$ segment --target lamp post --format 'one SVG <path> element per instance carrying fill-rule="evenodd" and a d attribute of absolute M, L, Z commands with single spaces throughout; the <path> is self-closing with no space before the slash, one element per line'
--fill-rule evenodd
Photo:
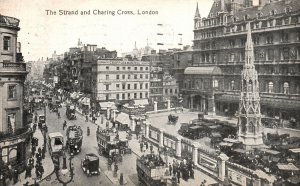
<path fill-rule="evenodd" d="M 67 158 L 65 152 L 63 152 L 63 164 L 61 169 L 60 169 L 58 164 L 58 169 L 55 170 L 55 172 L 57 179 L 60 183 L 62 183 L 63 186 L 67 186 L 67 184 L 73 181 L 74 173 L 74 168 L 72 166 L 72 162 L 73 156 L 72 154 L 69 158 L 69 170 L 67 167 Z M 61 174 L 63 174 L 65 176 L 68 172 L 69 174 L 69 179 L 67 180 L 61 178 Z"/>

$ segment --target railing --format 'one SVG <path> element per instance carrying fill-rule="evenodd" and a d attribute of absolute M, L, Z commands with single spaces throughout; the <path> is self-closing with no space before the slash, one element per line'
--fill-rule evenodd
<path fill-rule="evenodd" d="M 0 141 L 4 139 L 7 140 L 13 139 L 17 139 L 22 137 L 26 137 L 27 135 L 29 131 L 30 133 L 30 129 L 27 127 L 22 127 L 24 128 L 19 128 L 13 131 L 4 131 L 0 132 Z"/>
<path fill-rule="evenodd" d="M 1 72 L 6 71 L 26 71 L 26 63 L 14 62 L 0 62 L 0 71 L 3 71 Z"/>

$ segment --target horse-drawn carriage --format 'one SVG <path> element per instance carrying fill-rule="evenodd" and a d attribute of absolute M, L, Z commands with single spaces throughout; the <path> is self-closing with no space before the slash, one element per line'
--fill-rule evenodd
<path fill-rule="evenodd" d="M 168 122 L 171 124 L 176 124 L 178 120 L 178 116 L 177 116 L 170 114 L 168 117 Z"/>

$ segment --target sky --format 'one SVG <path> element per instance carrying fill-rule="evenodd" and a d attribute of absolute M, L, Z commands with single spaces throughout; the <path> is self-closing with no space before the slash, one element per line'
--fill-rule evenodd
<path fill-rule="evenodd" d="M 177 44 L 182 40 L 182 45 L 192 45 L 193 35 L 193 20 L 197 2 L 199 5 L 199 10 L 202 17 L 207 17 L 214 0 L 111 0 L 11 0 L 0 0 L 0 14 L 13 17 L 20 19 L 20 30 L 18 34 L 18 40 L 22 45 L 22 51 L 25 61 L 34 61 L 42 58 L 50 57 L 55 50 L 58 55 L 68 51 L 70 47 L 76 47 L 79 38 L 85 44 L 97 44 L 98 47 L 105 47 L 109 50 L 117 50 L 119 57 L 122 53 L 131 51 L 134 47 L 136 41 L 137 48 L 146 47 L 148 38 L 148 45 L 156 49 L 157 43 L 163 43 L 166 48 Z M 60 10 L 74 11 L 78 10 L 78 14 L 82 11 L 90 11 L 90 15 L 58 15 Z M 115 11 L 115 16 L 111 15 L 96 15 L 92 13 L 99 10 L 102 11 Z M 159 12 L 153 15 L 137 15 L 137 11 L 141 12 L 150 10 Z M 131 11 L 136 15 L 130 15 L 126 14 L 120 15 L 116 13 L 122 11 Z M 50 15 L 50 11 L 48 11 L 48 16 L 46 10 L 56 11 L 56 15 Z M 159 36 L 156 33 L 162 33 L 165 37 Z"/>

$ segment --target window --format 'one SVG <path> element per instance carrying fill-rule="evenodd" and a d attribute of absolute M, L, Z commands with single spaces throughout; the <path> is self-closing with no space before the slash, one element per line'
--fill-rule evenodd
<path fill-rule="evenodd" d="M 123 92 L 122 97 L 123 101 L 125 98 L 125 94 Z"/>
<path fill-rule="evenodd" d="M 146 73 L 145 78 L 148 79 L 148 74 L 147 75 Z"/>
<path fill-rule="evenodd" d="M 268 93 L 273 93 L 274 91 L 273 82 L 269 82 L 268 85 Z"/>
<path fill-rule="evenodd" d="M 231 81 L 231 90 L 235 90 L 235 82 L 233 81 Z"/>
<path fill-rule="evenodd" d="M 283 48 L 283 59 L 287 60 L 288 58 L 289 60 L 289 48 Z"/>
<path fill-rule="evenodd" d="M 138 98 L 137 97 L 137 93 L 134 93 L 134 99 Z"/>
<path fill-rule="evenodd" d="M 177 94 L 177 89 L 175 89 L 175 94 Z"/>
<path fill-rule="evenodd" d="M 126 67 L 122 67 L 123 70 L 126 70 Z"/>
<path fill-rule="evenodd" d="M 268 49 L 268 60 L 269 60 L 273 61 L 274 59 L 274 50 L 272 49 Z"/>
<path fill-rule="evenodd" d="M 128 98 L 129 100 L 130 98 L 130 93 L 127 94 Z"/>
<path fill-rule="evenodd" d="M 116 75 L 116 79 L 119 79 L 119 75 Z"/>
<path fill-rule="evenodd" d="M 122 89 L 125 90 L 126 89 L 126 85 L 124 84 L 122 84 Z"/>
<path fill-rule="evenodd" d="M 168 94 L 168 89 L 165 89 L 165 94 Z"/>
<path fill-rule="evenodd" d="M 134 88 L 136 91 L 137 87 L 137 84 L 134 84 Z"/>
<path fill-rule="evenodd" d="M 106 90 L 109 90 L 109 85 L 106 85 Z"/>
<path fill-rule="evenodd" d="M 281 35 L 281 42 L 288 42 L 288 33 L 284 32 L 282 32 Z"/>
<path fill-rule="evenodd" d="M 213 83 L 213 88 L 218 88 L 218 80 L 214 80 Z"/>
<path fill-rule="evenodd" d="M 174 93 L 173 92 L 173 89 L 170 89 L 170 94 Z"/>
<path fill-rule="evenodd" d="M 128 70 L 131 70 L 131 67 L 127 67 Z"/>
<path fill-rule="evenodd" d="M 231 39 L 230 41 L 229 39 L 229 43 L 230 47 L 234 47 L 235 45 L 235 41 Z"/>
<path fill-rule="evenodd" d="M 16 87 L 17 89 L 16 85 L 9 85 L 8 88 L 8 99 L 16 99 L 17 97 L 17 91 Z"/>
<path fill-rule="evenodd" d="M 258 14 L 257 12 L 257 17 L 260 18 L 261 18 L 263 14 L 260 12 Z"/>
<path fill-rule="evenodd" d="M 148 67 L 146 67 L 145 69 L 147 72 L 148 68 Z"/>
<path fill-rule="evenodd" d="M 116 99 L 119 100 L 119 94 L 116 94 Z"/>
<path fill-rule="evenodd" d="M 143 93 L 140 93 L 140 98 L 143 98 Z"/>
<path fill-rule="evenodd" d="M 140 74 L 140 79 L 144 78 L 143 77 L 143 74 Z"/>
<path fill-rule="evenodd" d="M 109 70 L 109 66 L 106 66 L 106 70 Z"/>
<path fill-rule="evenodd" d="M 130 74 L 128 74 L 128 79 L 130 79 Z"/>
<path fill-rule="evenodd" d="M 118 70 L 120 70 L 120 68 L 118 67 L 115 68 Z"/>
<path fill-rule="evenodd" d="M 143 69 L 143 67 L 140 67 L 141 72 Z"/>
<path fill-rule="evenodd" d="M 145 89 L 148 89 L 148 83 L 145 84 Z"/>
<path fill-rule="evenodd" d="M 125 75 L 122 75 L 122 79 L 125 79 Z"/>
<path fill-rule="evenodd" d="M 148 92 L 145 93 L 145 98 L 148 98 Z"/>
<path fill-rule="evenodd" d="M 3 41 L 3 50 L 10 50 L 11 44 L 11 37 L 7 36 L 4 36 Z"/>
<path fill-rule="evenodd" d="M 16 113 L 9 113 L 7 116 L 8 121 L 7 119 L 8 127 L 8 132 L 14 132 L 16 128 Z"/>
<path fill-rule="evenodd" d="M 119 89 L 120 88 L 120 84 L 116 84 L 116 88 Z"/>
<path fill-rule="evenodd" d="M 137 75 L 134 75 L 134 79 L 137 79 Z"/>
<path fill-rule="evenodd" d="M 271 10 L 270 15 L 272 16 L 276 14 L 276 10 Z"/>
<path fill-rule="evenodd" d="M 140 87 L 140 89 L 143 89 L 143 84 L 141 82 Z"/>
<path fill-rule="evenodd" d="M 290 13 L 291 11 L 291 7 L 286 7 L 285 10 L 286 13 Z"/>
<path fill-rule="evenodd" d="M 109 94 L 106 94 L 106 101 L 110 100 L 109 99 Z"/>
<path fill-rule="evenodd" d="M 289 94 L 289 83 L 287 82 L 286 81 L 283 85 L 283 93 L 285 94 Z"/>
<path fill-rule="evenodd" d="M 127 84 L 127 88 L 129 91 L 130 87 L 130 84 Z"/>
<path fill-rule="evenodd" d="M 134 70 L 137 70 L 137 67 L 134 67 Z"/>
<path fill-rule="evenodd" d="M 109 75 L 106 75 L 106 80 L 109 80 Z"/>
<path fill-rule="evenodd" d="M 268 37 L 267 35 L 266 43 L 268 44 L 272 44 L 273 42 L 273 35 L 269 35 Z"/>
<path fill-rule="evenodd" d="M 259 36 L 253 38 L 253 42 L 255 45 L 259 45 Z"/>

